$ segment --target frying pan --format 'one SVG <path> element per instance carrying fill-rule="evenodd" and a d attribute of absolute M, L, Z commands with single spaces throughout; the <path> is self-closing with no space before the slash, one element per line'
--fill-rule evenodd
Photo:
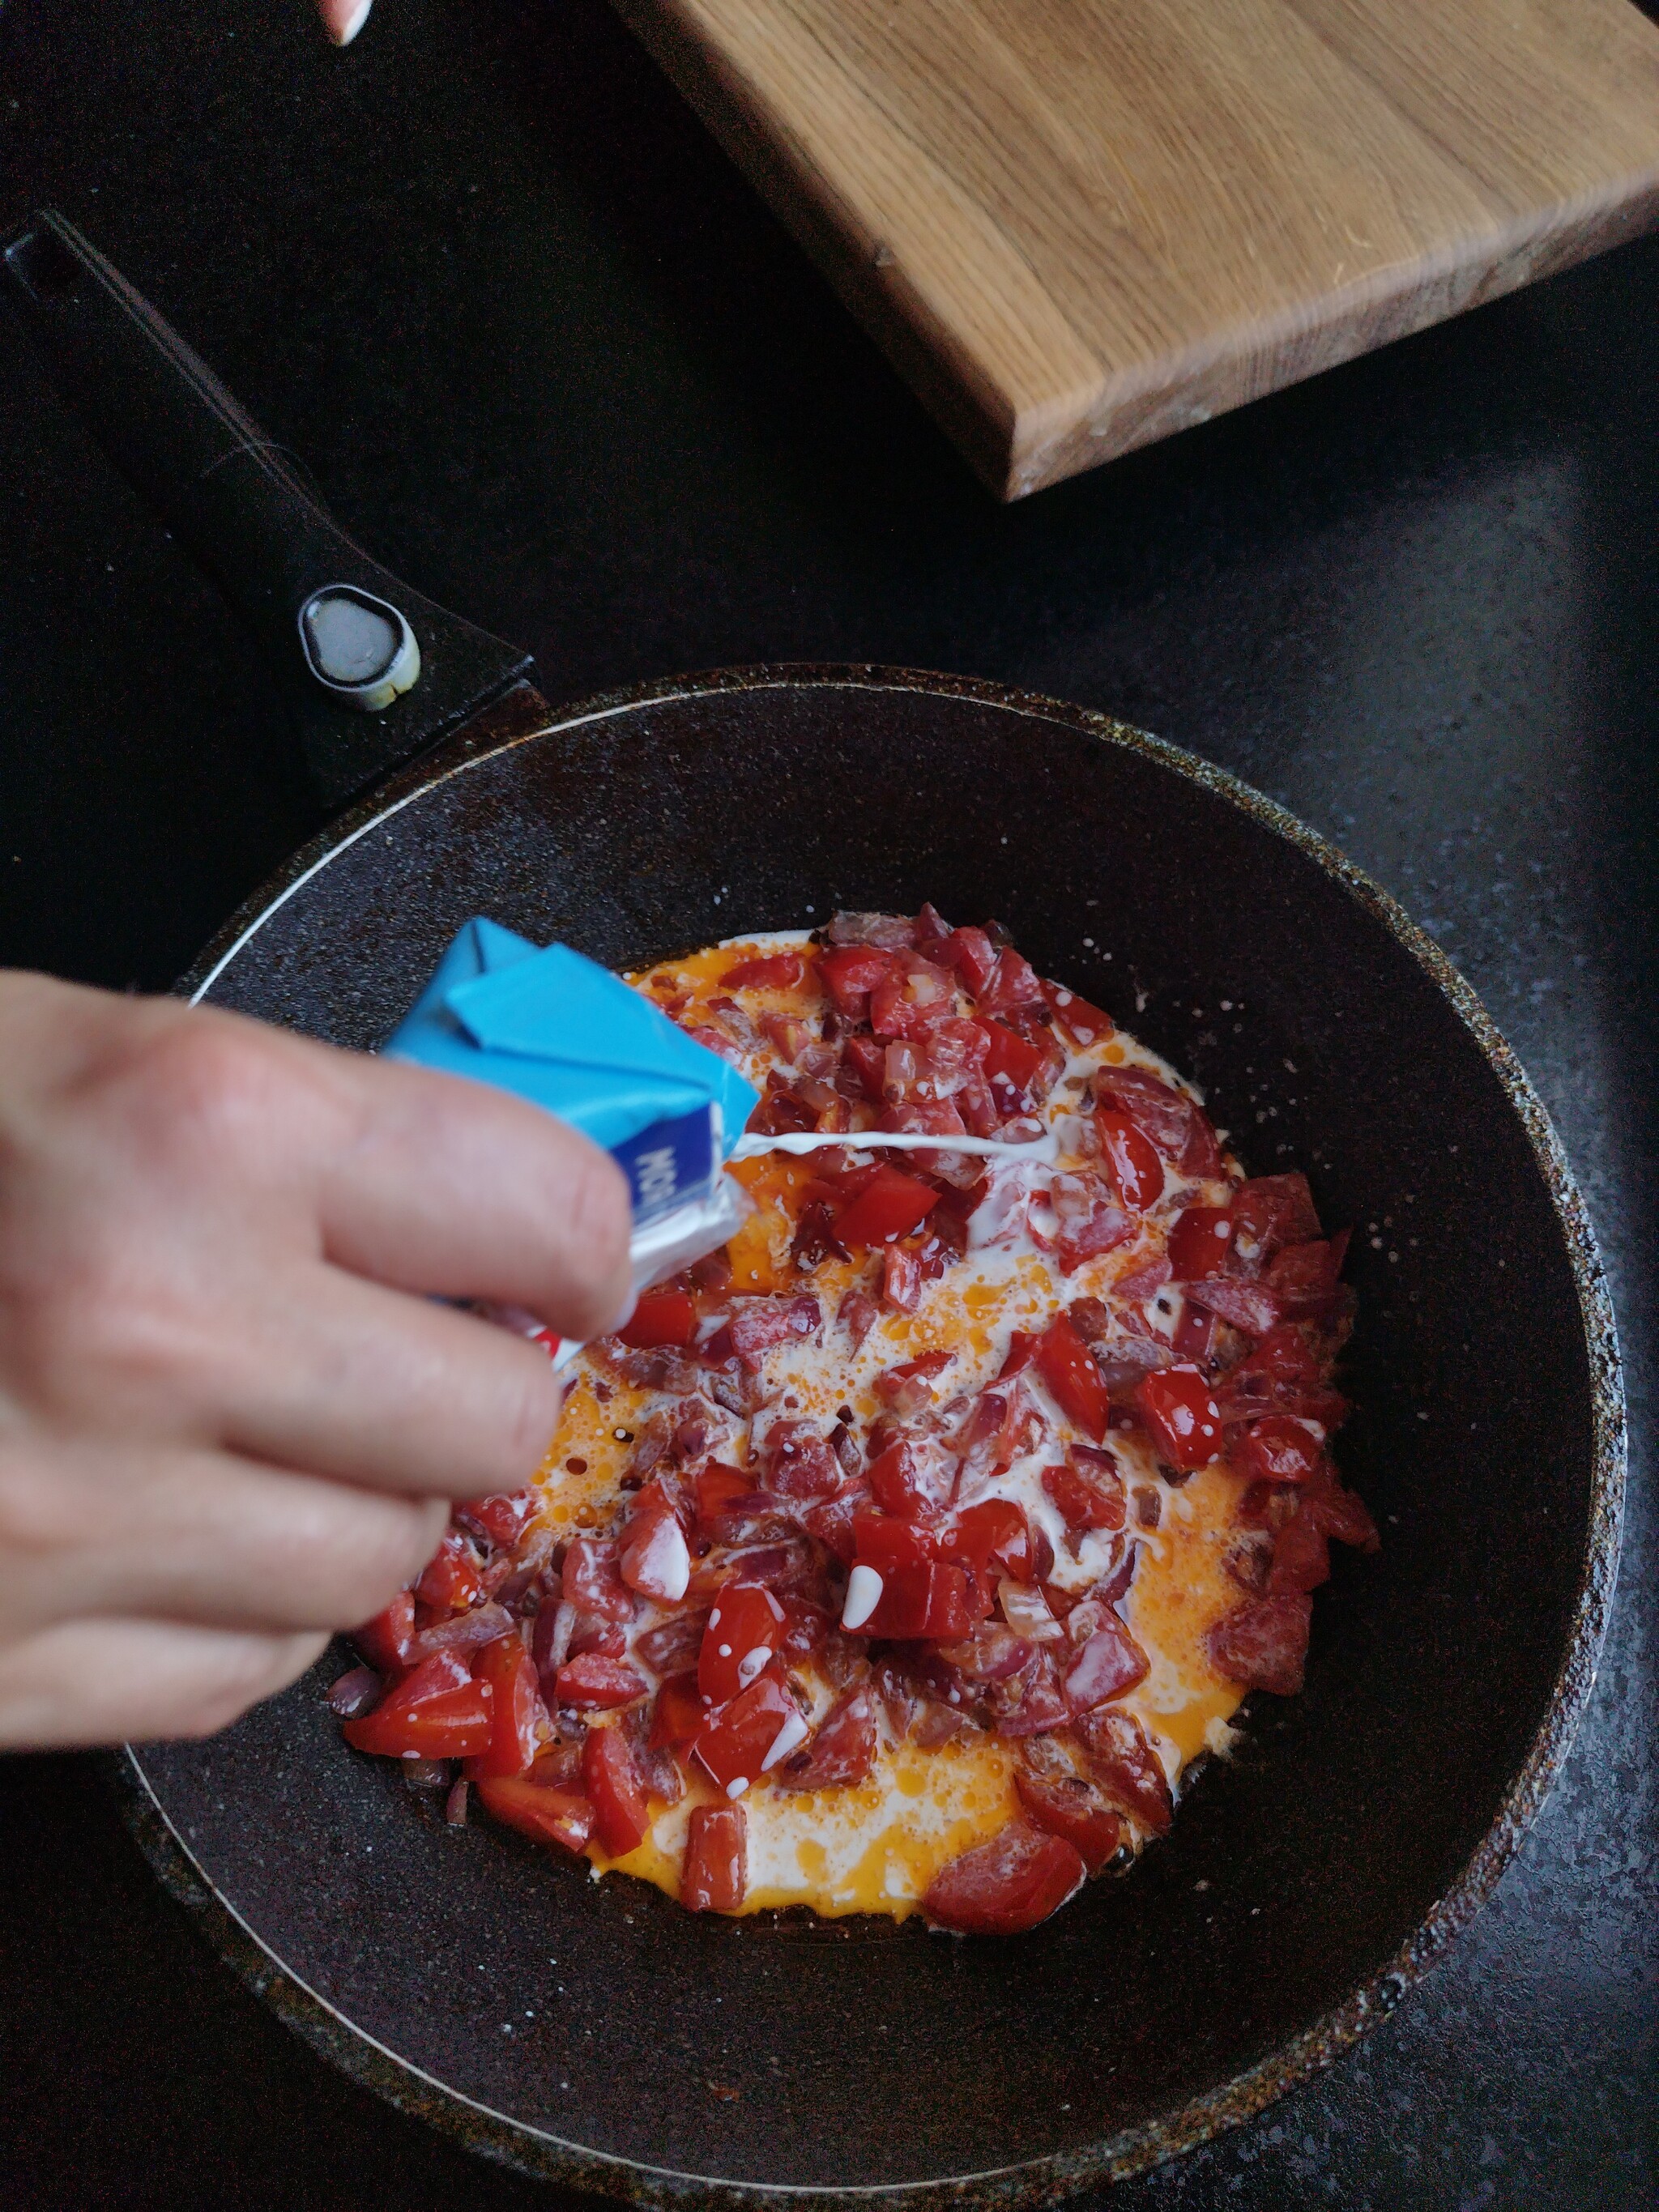
<path fill-rule="evenodd" d="M 554 713 L 528 684 L 523 657 L 411 595 L 337 532 L 296 464 L 271 447 L 171 331 L 65 223 L 40 216 L 5 250 L 9 288 L 90 426 L 246 612 L 292 700 L 319 788 L 349 809 L 246 903 L 184 983 L 191 996 L 363 1049 L 386 1036 L 457 926 L 475 911 L 617 966 L 641 964 L 741 929 L 795 927 L 845 906 L 1000 917 L 1039 969 L 1069 981 L 1199 1080 L 1254 1171 L 1305 1164 L 1328 1224 L 1351 1224 L 1361 1316 L 1347 1370 L 1357 1408 L 1341 1455 L 1383 1530 L 1379 1558 L 1342 1555 L 1316 1611 L 1306 1693 L 1247 1704 L 1242 1747 L 1198 1777 L 1168 1839 L 1024 1938 L 963 1942 L 872 1918 L 691 1917 L 647 1886 L 607 1880 L 487 1825 L 446 1831 L 385 1765 L 345 1750 L 322 1698 L 339 1655 L 209 1742 L 130 1748 L 118 1761 L 129 1818 L 158 1873 L 266 2002 L 344 2070 L 499 2160 L 642 2203 L 1024 2205 L 1144 2168 L 1240 2120 L 1334 2057 L 1395 2004 L 1490 1893 L 1560 1765 L 1590 1686 L 1617 1559 L 1624 1420 L 1612 1314 L 1583 1207 L 1535 1093 L 1468 987 L 1387 896 L 1272 802 L 1156 738 L 1075 708 L 971 680 L 860 666 L 753 668 L 646 686 Z M 343 584 L 401 614 L 419 644 L 421 680 L 373 714 L 320 687 L 296 621 L 316 592 Z"/>

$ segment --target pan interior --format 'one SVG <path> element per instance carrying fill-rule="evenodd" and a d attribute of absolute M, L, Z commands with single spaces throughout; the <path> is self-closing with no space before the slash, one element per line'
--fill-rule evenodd
<path fill-rule="evenodd" d="M 982 696 L 828 684 L 738 687 L 652 699 L 513 748 L 437 783 L 345 847 L 282 903 L 215 980 L 213 1001 L 360 1048 L 386 1036 L 457 926 L 475 911 L 619 967 L 738 933 L 823 921 L 836 906 L 910 909 L 929 897 L 952 920 L 1001 919 L 1037 966 L 1091 998 L 1203 1085 L 1253 1173 L 1304 1165 L 1329 1225 L 1352 1224 L 1361 1317 L 1348 1371 L 1358 1407 L 1340 1455 L 1383 1530 L 1380 1559 L 1341 1554 L 1316 1611 L 1307 1693 L 1247 1705 L 1243 1747 L 1198 1779 L 1171 1832 L 1122 1883 L 1097 1883 L 1049 1926 L 1012 1942 L 962 1942 L 884 1923 L 695 1918 L 645 1886 L 604 1881 L 486 1825 L 447 1832 L 381 1765 L 347 1753 L 320 1701 L 328 1665 L 210 1743 L 145 1751 L 141 1763 L 171 1821 L 224 1898 L 295 1975 L 378 2043 L 465 2097 L 592 2152 L 696 2177 L 811 2187 L 915 2184 L 1078 2154 L 1218 2089 L 1322 2017 L 1397 1951 L 1468 1862 L 1531 1747 L 1571 1635 L 1593 1503 L 1594 1397 L 1578 1295 L 1547 1182 L 1494 1068 L 1431 975 L 1339 879 L 1249 811 L 1143 750 Z"/>

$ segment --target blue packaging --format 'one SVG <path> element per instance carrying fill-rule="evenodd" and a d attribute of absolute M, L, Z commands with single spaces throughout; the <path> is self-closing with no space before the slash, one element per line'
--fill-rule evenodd
<path fill-rule="evenodd" d="M 744 1201 L 723 1168 L 760 1096 L 737 1069 L 684 1033 L 656 1006 L 608 971 L 562 944 L 542 948 L 482 917 L 468 921 L 452 941 L 420 999 L 386 1044 L 388 1056 L 495 1085 L 545 1108 L 609 1151 L 628 1177 L 635 1206 L 635 1282 L 640 1286 L 724 1242 L 742 1216 Z"/>

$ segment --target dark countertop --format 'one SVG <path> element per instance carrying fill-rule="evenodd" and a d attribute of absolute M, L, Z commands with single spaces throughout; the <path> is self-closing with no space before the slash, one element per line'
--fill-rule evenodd
<path fill-rule="evenodd" d="M 173 318 L 259 419 L 308 459 L 342 520 L 411 583 L 534 651 L 554 698 L 739 660 L 865 659 L 989 675 L 1111 710 L 1227 765 L 1326 830 L 1441 940 L 1516 1045 L 1563 1133 L 1604 1240 L 1628 1363 L 1634 1457 L 1619 1599 L 1594 1705 L 1565 1778 L 1490 1907 L 1414 1996 L 1329 2075 L 1190 2159 L 1115 2193 L 1119 2207 L 1645 2206 L 1659 2185 L 1659 1872 L 1652 1431 L 1659 1175 L 1656 709 L 1659 241 L 1646 242 L 1010 510 L 993 504 L 599 0 L 386 0 L 346 57 L 325 49 L 299 0 L 238 11 L 13 0 L 0 9 L 0 221 L 55 202 Z M 0 958 L 113 986 L 160 989 L 313 820 L 286 737 L 233 623 L 58 408 L 12 328 L 0 320 Z M 551 2195 L 471 2160 L 337 2079 L 242 1991 L 149 1879 L 87 1760 L 0 1760 L 0 2194 L 19 2206 L 532 2207 Z"/>

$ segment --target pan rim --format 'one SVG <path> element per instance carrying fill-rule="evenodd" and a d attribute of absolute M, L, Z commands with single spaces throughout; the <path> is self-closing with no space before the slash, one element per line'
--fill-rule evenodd
<path fill-rule="evenodd" d="M 1564 1765 L 1594 1686 L 1618 1569 L 1625 1482 L 1626 1414 L 1614 1310 L 1589 1212 L 1549 1115 L 1515 1053 L 1468 982 L 1390 894 L 1289 810 L 1224 769 L 1158 737 L 1090 708 L 977 678 L 867 664 L 779 663 L 711 671 L 624 687 L 555 711 L 526 686 L 518 727 L 482 749 L 456 740 L 388 781 L 307 842 L 235 911 L 176 988 L 195 1004 L 270 917 L 333 858 L 432 788 L 519 745 L 656 704 L 738 691 L 804 688 L 920 692 L 1028 715 L 1134 751 L 1231 803 L 1302 852 L 1352 896 L 1424 970 L 1474 1038 L 1520 1121 L 1549 1194 L 1577 1294 L 1592 1400 L 1590 1495 L 1577 1598 L 1557 1676 L 1528 1749 L 1467 1864 L 1396 1952 L 1319 2020 L 1227 2083 L 1091 2146 L 971 2173 L 896 2183 L 825 2185 L 738 2181 L 689 2172 L 594 2149 L 486 2106 L 397 2056 L 319 1995 L 240 1916 L 173 1826 L 133 1746 L 106 1759 L 126 1822 L 159 1878 L 252 1991 L 343 2073 L 486 2157 L 529 2174 L 654 2205 L 917 2208 L 973 2202 L 1007 2209 L 1054 2202 L 1092 2185 L 1129 2179 L 1248 2121 L 1286 2092 L 1323 2071 L 1399 2003 L 1488 1900 Z"/>

